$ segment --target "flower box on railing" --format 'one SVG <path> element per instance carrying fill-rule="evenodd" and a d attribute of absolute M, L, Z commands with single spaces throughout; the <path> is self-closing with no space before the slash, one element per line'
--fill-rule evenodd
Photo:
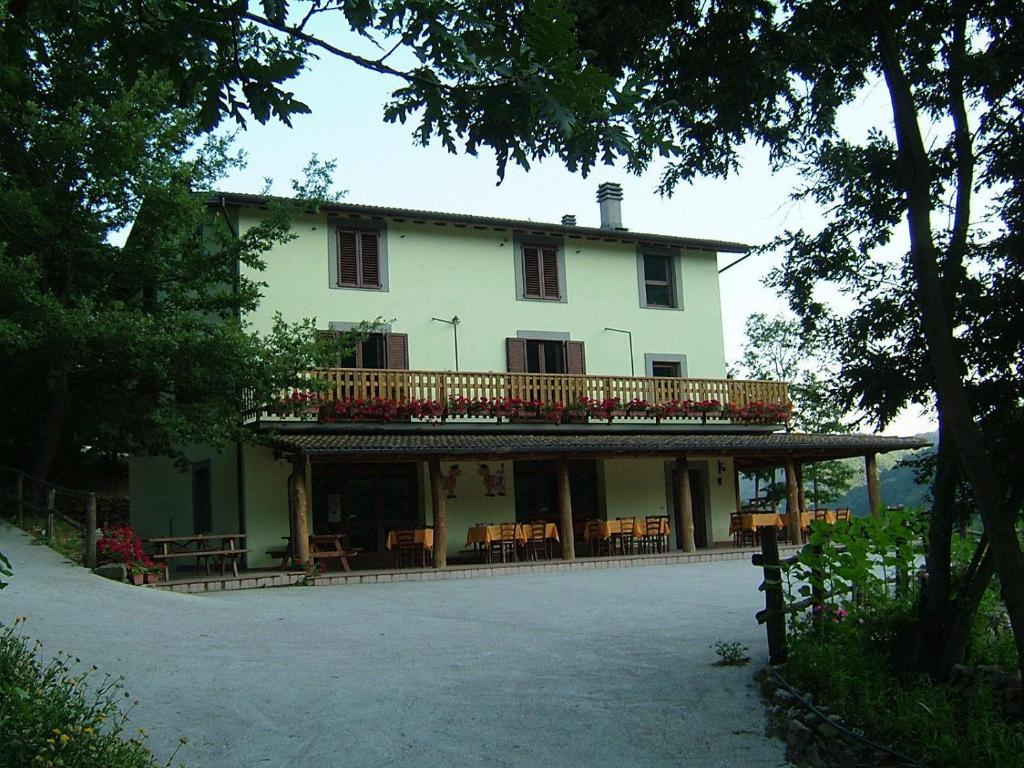
<path fill-rule="evenodd" d="M 343 399 L 321 404 L 316 400 L 293 396 L 283 401 L 279 411 L 288 413 L 317 412 L 321 422 L 407 422 L 413 419 L 432 422 L 461 418 L 492 418 L 500 422 L 506 419 L 518 423 L 584 424 L 593 419 L 611 423 L 617 418 L 668 420 L 672 419 L 708 421 L 726 419 L 739 423 L 783 424 L 792 417 L 792 409 L 789 403 L 750 402 L 742 406 L 724 405 L 716 400 L 670 400 L 652 404 L 645 400 L 634 399 L 623 404 L 619 398 L 609 398 L 599 401 L 583 396 L 569 404 L 511 397 L 479 398 L 452 396 L 446 401 L 425 399 L 395 400 L 380 397 Z"/>

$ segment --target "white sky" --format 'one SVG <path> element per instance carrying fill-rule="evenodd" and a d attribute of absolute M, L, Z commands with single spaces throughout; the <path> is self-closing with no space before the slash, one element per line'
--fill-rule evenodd
<path fill-rule="evenodd" d="M 264 127 L 254 122 L 237 137 L 237 145 L 248 155 L 248 167 L 229 176 L 221 185 L 226 191 L 259 192 L 267 176 L 274 180 L 273 193 L 289 195 L 288 180 L 297 177 L 313 152 L 325 159 L 337 158 L 336 187 L 349 191 L 345 201 L 351 202 L 555 222 L 564 214 L 575 214 L 581 227 L 600 224 L 595 192 L 600 181 L 616 181 L 624 187 L 623 220 L 626 228 L 646 232 L 737 241 L 753 245 L 767 241 L 783 228 L 814 227 L 822 220 L 818 211 L 808 204 L 795 205 L 787 199 L 797 180 L 794 172 L 772 175 L 764 153 L 752 147 L 739 173 L 726 181 L 703 179 L 690 186 L 680 186 L 671 199 L 658 197 L 656 171 L 636 178 L 617 167 L 597 167 L 587 179 L 569 172 L 556 160 L 539 163 L 528 172 L 510 165 L 504 182 L 498 187 L 493 156 L 451 155 L 438 145 L 424 148 L 413 145 L 411 126 L 385 124 L 382 108 L 399 81 L 331 58 L 323 58 L 288 86 L 313 110 L 311 115 L 294 117 L 292 129 L 275 122 Z M 785 313 L 786 303 L 760 282 L 775 262 L 768 257 L 754 256 L 723 274 L 721 280 L 726 356 L 731 363 L 740 357 L 745 319 L 751 312 Z M 869 90 L 846 117 L 848 128 L 859 131 L 877 124 L 884 128 L 888 119 L 884 88 Z M 914 434 L 935 429 L 934 415 L 915 412 L 905 413 L 886 430 L 886 434 Z M 737 256 L 723 253 L 718 260 L 722 267 Z"/>

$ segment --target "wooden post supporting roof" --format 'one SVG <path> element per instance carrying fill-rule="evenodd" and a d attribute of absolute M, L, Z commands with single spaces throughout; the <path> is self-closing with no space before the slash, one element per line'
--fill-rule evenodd
<path fill-rule="evenodd" d="M 695 542 L 692 497 L 687 456 L 683 455 L 676 458 L 675 462 L 677 478 L 677 495 L 676 504 L 678 512 L 678 523 L 682 538 L 681 542 L 683 551 L 688 552 L 696 552 Z"/>
<path fill-rule="evenodd" d="M 801 538 L 800 489 L 795 465 L 792 458 L 786 458 L 784 463 L 787 489 L 787 502 L 788 526 L 791 543 L 799 543 Z"/>
<path fill-rule="evenodd" d="M 85 513 L 84 542 L 84 561 L 87 568 L 94 568 L 96 565 L 96 554 L 97 541 L 96 537 L 97 521 L 97 501 L 95 492 L 90 492 L 87 497 Z"/>
<path fill-rule="evenodd" d="M 803 473 L 803 463 L 796 462 L 795 467 L 799 493 L 799 505 L 801 514 L 807 513 L 808 511 Z"/>
<path fill-rule="evenodd" d="M 440 460 L 435 457 L 428 460 L 428 470 L 430 479 L 434 535 L 433 552 L 434 563 L 435 567 L 441 569 L 446 568 L 447 535 L 446 498 L 444 488 L 444 479 L 441 471 Z"/>
<path fill-rule="evenodd" d="M 734 511 L 738 512 L 742 510 L 741 487 L 740 473 L 734 462 L 733 469 L 734 480 L 735 502 L 736 507 Z"/>
<path fill-rule="evenodd" d="M 309 502 L 306 478 L 306 468 L 304 464 L 298 464 L 293 475 L 293 492 L 294 496 L 293 511 L 293 524 L 294 538 L 292 544 L 293 555 L 299 567 L 306 567 L 310 560 L 308 515 Z"/>
<path fill-rule="evenodd" d="M 568 459 L 557 459 L 557 476 L 558 498 L 560 517 L 560 529 L 562 544 L 563 559 L 570 561 L 575 559 L 574 537 Z"/>
<path fill-rule="evenodd" d="M 876 454 L 871 453 L 865 456 L 866 483 L 868 495 L 869 509 L 871 515 L 876 516 L 881 513 L 882 505 L 881 489 Z"/>

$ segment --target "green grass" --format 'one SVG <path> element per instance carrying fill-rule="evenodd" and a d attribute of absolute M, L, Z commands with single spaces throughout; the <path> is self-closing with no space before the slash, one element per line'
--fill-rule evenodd
<path fill-rule="evenodd" d="M 68 559 L 82 565 L 84 561 L 84 537 L 82 528 L 71 523 L 58 515 L 54 516 L 54 533 L 52 541 L 45 538 L 45 516 L 33 511 L 25 510 L 24 517 L 20 523 L 9 506 L 2 509 L 4 519 L 11 524 L 23 530 L 30 535 L 35 543 L 49 546 Z"/>

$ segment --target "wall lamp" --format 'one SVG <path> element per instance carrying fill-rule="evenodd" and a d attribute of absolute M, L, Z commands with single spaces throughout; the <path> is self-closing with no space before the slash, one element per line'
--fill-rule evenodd
<path fill-rule="evenodd" d="M 633 351 L 632 336 L 631 331 L 609 327 L 605 327 L 604 330 L 625 334 L 628 336 L 629 344 L 629 352 L 631 376 L 635 376 L 634 358 Z"/>
<path fill-rule="evenodd" d="M 451 325 L 453 329 L 454 345 L 455 371 L 459 371 L 458 333 L 457 332 L 458 326 L 461 322 L 459 317 L 456 315 L 449 319 L 433 317 L 432 320 L 445 323 Z"/>

